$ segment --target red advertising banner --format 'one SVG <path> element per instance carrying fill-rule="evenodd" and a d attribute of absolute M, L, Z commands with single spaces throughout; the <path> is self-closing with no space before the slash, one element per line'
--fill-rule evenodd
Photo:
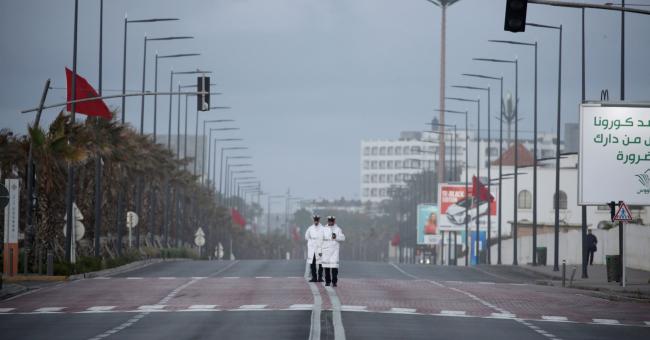
<path fill-rule="evenodd" d="M 470 230 L 475 229 L 477 215 L 480 217 L 479 222 L 480 228 L 487 228 L 487 215 L 490 214 L 491 218 L 491 223 L 493 228 L 497 226 L 497 200 L 493 199 L 489 204 L 487 200 L 478 201 L 473 195 L 473 187 L 470 183 L 466 188 L 465 184 L 457 184 L 441 183 L 438 188 L 439 228 L 442 231 L 464 231 L 466 220 Z M 496 187 L 491 187 L 490 193 L 493 197 L 497 198 Z M 478 214 L 477 211 L 477 202 L 478 204 Z"/>

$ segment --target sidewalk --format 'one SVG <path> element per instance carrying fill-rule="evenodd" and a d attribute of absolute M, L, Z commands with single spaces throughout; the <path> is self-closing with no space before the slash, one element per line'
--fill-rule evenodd
<path fill-rule="evenodd" d="M 566 287 L 602 292 L 606 294 L 608 298 L 614 299 L 619 298 L 629 298 L 650 301 L 650 272 L 646 271 L 628 268 L 626 272 L 626 287 L 622 287 L 619 282 L 607 282 L 606 266 L 602 265 L 598 265 L 588 266 L 588 278 L 581 278 L 582 270 L 581 265 L 566 265 Z M 553 271 L 553 266 L 541 266 L 524 265 L 516 267 L 508 265 L 511 269 L 523 271 L 539 276 L 538 284 L 546 284 L 556 286 L 562 286 L 562 267 L 560 264 L 560 271 Z M 571 278 L 575 268 L 575 275 L 571 283 Z"/>

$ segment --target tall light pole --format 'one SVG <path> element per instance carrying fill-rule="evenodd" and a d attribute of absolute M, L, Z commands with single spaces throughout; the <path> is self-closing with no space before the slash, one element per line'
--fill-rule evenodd
<path fill-rule="evenodd" d="M 490 87 L 479 87 L 471 86 L 457 85 L 451 87 L 470 90 L 487 91 L 487 120 L 488 140 L 487 145 L 488 149 L 487 158 L 487 174 L 488 172 L 487 181 L 488 195 L 491 195 L 491 119 L 491 91 Z M 491 211 L 492 201 L 490 197 L 488 197 L 487 229 L 486 238 L 487 242 L 486 253 L 486 263 L 491 264 Z M 479 147 L 479 154 L 480 152 L 480 139 L 477 143 Z M 480 178 L 477 171 L 477 179 L 480 183 Z M 477 164 L 477 170 L 480 165 L 481 164 Z M 480 129 L 480 122 L 479 124 L 479 131 Z"/>
<path fill-rule="evenodd" d="M 240 138 L 220 138 L 212 139 L 211 133 L 214 131 L 220 131 L 239 130 L 239 128 L 224 128 L 220 129 L 210 129 L 210 132 L 208 140 L 208 161 L 207 178 L 208 186 L 212 178 L 212 185 L 214 190 L 215 185 L 214 180 L 214 176 L 210 177 L 211 171 L 211 158 L 213 153 L 212 150 L 214 150 L 214 159 L 213 157 L 212 163 L 216 162 L 216 158 L 217 144 L 219 142 L 238 142 L 244 140 Z M 212 143 L 214 141 L 214 149 L 213 148 Z"/>
<path fill-rule="evenodd" d="M 199 56 L 201 53 L 186 53 L 178 54 L 162 55 L 158 55 L 158 52 L 156 50 L 155 59 L 154 86 L 154 110 L 153 133 L 153 140 L 155 144 L 157 137 L 157 110 L 158 76 L 158 67 L 159 59 L 181 58 L 184 57 Z"/>
<path fill-rule="evenodd" d="M 183 143 L 184 147 L 183 154 L 184 158 L 187 158 L 187 138 L 188 130 L 187 132 L 188 126 L 188 98 L 193 95 L 185 94 L 185 105 L 184 128 L 184 141 Z M 195 148 L 194 163 L 197 163 L 197 155 L 196 155 L 198 147 L 198 116 L 197 118 L 196 122 L 197 126 L 197 130 L 195 133 Z M 181 89 L 188 88 L 198 88 L 197 84 L 190 85 L 179 85 L 179 94 L 181 91 Z M 204 130 L 203 136 L 205 136 L 205 124 L 203 124 Z M 210 82 L 210 86 L 217 85 Z M 203 149 L 203 156 L 205 155 L 205 151 Z M 198 109 L 196 114 L 198 115 Z M 202 168 L 204 165 L 202 162 Z M 202 144 L 205 145 L 205 142 Z"/>
<path fill-rule="evenodd" d="M 198 156 L 198 137 L 199 117 L 199 113 L 202 112 L 207 112 L 205 111 L 199 111 L 197 106 L 195 121 L 195 138 L 194 156 L 195 162 L 194 160 L 193 174 L 197 175 L 197 164 L 196 160 Z M 208 112 L 213 110 L 224 109 L 230 109 L 230 107 L 224 106 L 219 106 L 217 107 L 210 107 L 208 111 Z"/>
<path fill-rule="evenodd" d="M 122 84 L 122 114 L 121 121 L 123 125 L 125 122 L 125 101 L 126 97 L 123 96 L 126 94 L 126 72 L 127 50 L 127 38 L 128 24 L 135 23 L 147 23 L 167 21 L 176 21 L 180 19 L 176 18 L 157 18 L 134 20 L 128 20 L 128 16 L 125 14 L 124 21 L 124 28 L 123 51 L 123 61 Z"/>
<path fill-rule="evenodd" d="M 205 161 L 206 149 L 205 147 L 208 140 L 203 137 L 202 155 L 202 159 L 201 164 L 202 164 L 201 171 L 201 184 L 205 184 L 205 177 L 204 179 L 205 171 Z M 214 120 L 204 120 L 203 123 L 203 132 L 202 136 L 206 136 L 206 126 L 207 124 L 218 123 L 233 122 L 236 120 L 228 119 L 218 119 Z M 210 154 L 208 150 L 208 158 L 210 158 Z M 208 170 L 210 165 L 208 159 Z M 210 145 L 207 146 L 210 147 Z"/>
<path fill-rule="evenodd" d="M 209 74 L 213 72 L 198 69 L 194 71 L 182 71 L 178 72 L 171 70 L 170 73 L 170 85 L 169 90 L 170 94 L 169 99 L 169 114 L 168 119 L 169 117 L 168 136 L 167 146 L 171 151 L 171 137 L 172 129 L 171 131 L 172 121 L 172 103 L 173 95 L 171 94 L 173 91 L 173 81 L 174 75 L 181 75 L 204 74 Z M 178 139 L 177 143 L 181 142 Z M 179 136 L 176 137 L 179 138 Z"/>
<path fill-rule="evenodd" d="M 140 129 L 140 134 L 143 135 L 144 125 L 145 97 L 144 93 L 146 89 L 146 65 L 147 47 L 149 41 L 162 41 L 181 40 L 192 39 L 195 37 L 189 36 L 172 36 L 164 37 L 150 38 L 145 34 L 144 38 L 143 57 L 142 80 L 142 86 L 141 90 L 142 94 L 141 99 Z"/>
<path fill-rule="evenodd" d="M 274 199 L 284 198 L 286 196 L 282 195 L 269 195 L 267 198 L 267 235 L 270 235 L 271 231 L 271 201 Z"/>
<path fill-rule="evenodd" d="M 222 147 L 220 151 L 221 155 L 219 175 L 219 190 L 218 192 L 221 196 L 222 187 L 223 157 L 224 151 L 244 150 L 248 150 L 248 147 L 242 146 L 236 146 L 234 147 Z M 217 188 L 215 180 L 216 180 L 216 158 L 217 160 L 216 153 L 217 151 L 215 147 L 213 158 L 214 156 L 213 167 L 214 168 L 213 173 L 214 173 L 213 178 L 214 185 L 213 187 L 216 193 Z M 218 197 L 218 202 L 220 203 L 222 197 Z"/>
<path fill-rule="evenodd" d="M 469 74 L 465 73 L 464 76 L 482 79 L 495 80 L 499 80 L 500 84 L 500 114 L 499 119 L 500 123 L 499 130 L 499 179 L 501 179 L 502 173 L 502 164 L 503 142 L 503 113 L 504 109 L 503 100 L 503 77 L 490 76 L 479 74 Z M 501 250 L 502 204 L 502 191 L 501 180 L 499 180 L 498 189 L 498 201 L 497 238 L 497 264 L 501 265 Z M 491 128 L 488 128 L 488 136 L 491 132 Z M 491 139 L 489 136 L 488 138 L 489 142 Z M 491 168 L 491 163 L 489 160 L 490 166 Z M 487 156 L 490 157 L 491 153 Z M 488 127 L 489 125 L 489 119 L 488 121 Z"/>
<path fill-rule="evenodd" d="M 515 126 L 514 161 L 514 186 L 513 203 L 514 207 L 513 212 L 513 223 L 512 227 L 513 245 L 513 265 L 518 265 L 517 250 L 517 246 L 518 208 L 517 196 L 518 192 L 518 166 L 519 168 L 518 159 L 519 150 L 518 143 L 519 145 L 518 136 L 518 122 L 519 118 L 518 113 L 518 104 L 519 100 L 518 93 L 518 59 L 511 60 L 487 58 L 473 58 L 473 60 L 494 63 L 499 63 L 514 64 L 515 68 L 515 117 L 514 115 Z M 502 112 L 502 118 L 503 116 L 503 110 Z"/>
<path fill-rule="evenodd" d="M 445 110 L 446 113 L 456 114 L 460 114 L 464 115 L 465 119 L 465 191 L 467 197 L 468 195 L 469 191 L 468 182 L 469 182 L 468 175 L 469 169 L 468 162 L 469 134 L 468 115 L 468 111 Z M 465 257 L 465 266 L 469 266 L 469 244 L 468 240 L 469 230 L 469 210 L 465 208 L 465 243 L 468 249 L 468 253 Z M 440 109 L 436 109 L 435 112 L 440 112 Z"/>
<path fill-rule="evenodd" d="M 532 204 L 533 208 L 532 215 L 532 243 L 533 241 L 532 250 L 532 257 L 533 266 L 537 265 L 537 179 L 538 141 L 538 85 L 538 45 L 537 41 L 532 43 L 506 40 L 488 40 L 491 42 L 514 45 L 533 47 L 534 51 L 534 101 L 533 136 L 534 134 L 533 143 L 533 152 L 534 156 L 533 161 L 533 193 Z"/>
<path fill-rule="evenodd" d="M 553 271 L 559 271 L 559 212 L 560 182 L 560 147 L 561 115 L 561 94 L 562 72 L 562 25 L 558 26 L 554 26 L 532 23 L 526 23 L 527 26 L 548 29 L 553 29 L 558 31 L 559 35 L 558 64 L 558 93 L 557 108 L 556 131 L 556 143 L 555 174 L 554 215 L 554 266 Z"/>
<path fill-rule="evenodd" d="M 462 102 L 471 102 L 477 104 L 477 168 L 476 178 L 477 176 L 477 182 L 480 177 L 480 99 L 472 99 L 453 97 L 445 97 L 445 99 L 450 100 Z M 476 236 L 475 245 L 476 247 L 475 256 L 477 266 L 480 262 L 479 258 L 480 232 L 480 213 L 479 209 L 480 203 L 480 197 L 478 188 L 473 188 L 473 190 L 476 194 L 474 198 L 476 201 L 476 214 L 477 212 L 476 221 Z M 466 233 L 466 241 L 468 245 L 468 252 L 467 257 L 470 257 L 469 250 L 469 246 L 468 237 Z"/>
<path fill-rule="evenodd" d="M 441 31 L 440 54 L 440 71 L 439 106 L 442 111 L 440 113 L 440 123 L 445 125 L 445 117 L 444 113 L 445 107 L 446 70 L 446 12 L 448 7 L 449 7 L 460 0 L 425 0 L 441 8 L 442 13 L 441 18 L 441 26 L 440 33 Z M 441 134 L 439 138 L 439 147 L 440 153 L 439 157 L 441 161 L 438 162 L 438 182 L 441 183 L 445 181 L 445 144 L 444 135 Z M 441 132 L 445 131 L 443 126 Z"/>

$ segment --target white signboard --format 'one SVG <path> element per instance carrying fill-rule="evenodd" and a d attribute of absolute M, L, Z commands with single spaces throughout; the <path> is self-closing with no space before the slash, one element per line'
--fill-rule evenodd
<path fill-rule="evenodd" d="M 579 184 L 578 205 L 602 205 L 611 201 L 624 201 L 628 204 L 635 205 L 650 205 L 650 106 L 617 106 L 601 104 L 582 104 L 581 108 L 580 123 Z"/>
<path fill-rule="evenodd" d="M 5 214 L 4 227 L 4 243 L 18 243 L 19 217 L 19 201 L 20 185 L 18 179 L 5 179 L 5 185 L 9 192 L 9 202 L 5 209 L 4 216 Z"/>

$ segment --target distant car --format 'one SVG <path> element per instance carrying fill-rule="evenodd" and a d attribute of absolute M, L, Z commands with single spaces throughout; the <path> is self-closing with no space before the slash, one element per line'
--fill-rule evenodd
<path fill-rule="evenodd" d="M 464 225 L 466 221 L 466 215 L 468 219 L 467 223 L 477 219 L 476 200 L 471 196 L 468 197 L 463 199 L 448 207 L 446 214 L 449 221 L 454 224 L 459 225 Z M 479 207 L 479 216 L 482 216 L 488 213 L 488 201 L 481 201 Z"/>

